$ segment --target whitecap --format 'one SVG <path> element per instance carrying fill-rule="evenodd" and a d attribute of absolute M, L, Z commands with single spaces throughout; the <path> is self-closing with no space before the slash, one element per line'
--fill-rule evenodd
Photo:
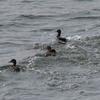
<path fill-rule="evenodd" d="M 71 37 L 69 36 L 66 38 L 69 40 L 78 40 L 82 39 L 82 37 L 78 35 L 76 35 Z"/>

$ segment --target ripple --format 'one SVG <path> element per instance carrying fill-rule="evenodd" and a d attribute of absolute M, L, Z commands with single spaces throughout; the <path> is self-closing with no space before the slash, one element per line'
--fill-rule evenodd
<path fill-rule="evenodd" d="M 28 0 L 24 0 L 20 2 L 25 3 L 29 3 L 34 2 L 36 1 Z"/>
<path fill-rule="evenodd" d="M 75 17 L 70 19 L 82 20 L 88 20 L 86 19 L 95 20 L 99 20 L 100 18 L 100 16 L 85 16 L 81 17 Z"/>
<path fill-rule="evenodd" d="M 83 2 L 81 1 L 87 2 L 94 1 L 92 0 L 76 0 L 74 1 L 78 1 Z"/>
<path fill-rule="evenodd" d="M 33 19 L 44 19 L 54 17 L 53 15 L 22 15 L 18 17 L 24 18 Z"/>

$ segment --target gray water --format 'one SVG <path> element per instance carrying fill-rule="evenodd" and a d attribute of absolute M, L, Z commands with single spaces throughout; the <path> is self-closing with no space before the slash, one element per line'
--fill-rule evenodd
<path fill-rule="evenodd" d="M 0 100 L 100 100 L 100 0 L 0 0 Z M 23 70 L 19 73 L 13 72 L 8 68 L 13 64 L 7 63 L 14 58 L 17 60 L 17 64 L 20 65 Z M 54 32 L 58 29 L 62 29 L 62 36 L 65 36 L 68 40 L 67 44 L 59 44 L 56 39 L 57 32 Z M 58 52 L 56 56 L 45 57 L 46 47 L 48 44 Z"/>

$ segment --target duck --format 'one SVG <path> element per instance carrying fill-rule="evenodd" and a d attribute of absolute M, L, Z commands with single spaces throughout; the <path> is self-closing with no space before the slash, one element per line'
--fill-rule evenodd
<path fill-rule="evenodd" d="M 13 63 L 13 66 L 10 67 L 11 70 L 16 72 L 20 72 L 20 70 L 19 66 L 16 66 L 17 61 L 15 60 L 17 59 L 11 59 L 13 60 L 9 61 L 9 63 Z"/>
<path fill-rule="evenodd" d="M 51 48 L 51 46 L 47 46 L 47 50 L 48 50 L 45 55 L 46 57 L 49 56 L 55 56 L 56 54 L 56 50 Z"/>
<path fill-rule="evenodd" d="M 68 40 L 64 37 L 61 37 L 61 30 L 59 29 L 55 32 L 59 33 L 57 35 L 57 39 L 59 43 L 61 43 L 65 44 L 67 41 Z"/>

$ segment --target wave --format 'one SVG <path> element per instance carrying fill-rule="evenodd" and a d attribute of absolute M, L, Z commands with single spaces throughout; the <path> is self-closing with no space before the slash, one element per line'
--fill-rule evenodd
<path fill-rule="evenodd" d="M 35 19 L 44 19 L 48 18 L 55 17 L 54 15 L 21 15 L 18 17 L 22 18 Z"/>
<path fill-rule="evenodd" d="M 95 20 L 99 20 L 100 18 L 100 16 L 85 16 L 83 17 L 77 17 L 71 18 L 69 19 L 74 19 L 78 20 L 82 19 L 83 20 L 88 19 Z"/>
<path fill-rule="evenodd" d="M 27 3 L 36 2 L 32 0 L 24 0 L 20 2 Z"/>
<path fill-rule="evenodd" d="M 99 55 L 100 53 L 99 47 L 100 43 L 100 36 L 98 36 L 84 37 L 84 38 L 78 35 L 73 36 L 67 37 L 68 41 L 69 42 L 65 45 L 60 44 L 56 43 L 52 43 L 48 44 L 44 45 L 40 43 L 41 44 L 36 44 L 32 49 L 31 47 L 31 50 L 35 50 L 36 52 L 35 51 L 34 55 L 27 57 L 25 61 L 24 62 L 26 65 L 28 70 L 34 70 L 35 67 L 36 69 L 36 67 L 40 69 L 41 68 L 45 68 L 55 66 L 59 65 L 58 64 L 64 66 L 71 64 L 72 65 L 79 65 L 83 66 L 88 65 L 92 63 L 92 65 L 100 66 L 99 65 L 99 60 L 98 60 L 100 57 Z M 53 47 L 57 52 L 57 54 L 54 58 L 53 56 L 47 57 L 44 56 L 46 51 L 45 48 L 48 45 L 49 45 Z M 3 67 L 2 66 L 0 70 L 3 70 L 1 69 L 4 68 L 5 70 L 6 67 Z M 11 45 L 15 45 L 16 44 L 12 44 L 10 43 Z M 29 50 L 30 50 L 30 49 L 26 49 Z M 9 42 L 7 43 L 9 44 Z M 8 68 L 8 67 L 7 65 L 7 68 Z M 63 62 L 63 65 L 62 64 Z"/>
<path fill-rule="evenodd" d="M 82 1 L 87 2 L 94 1 L 92 0 L 73 0 L 76 1 L 80 1 L 81 2 Z"/>
<path fill-rule="evenodd" d="M 94 8 L 96 9 L 92 9 L 95 11 L 100 11 L 100 9 Z"/>
<path fill-rule="evenodd" d="M 33 55 L 30 59 L 31 63 L 30 61 L 29 66 L 34 67 L 34 65 L 38 66 L 39 67 L 43 67 L 44 69 L 45 65 L 47 67 L 48 65 L 48 67 L 53 65 L 55 61 L 60 63 L 58 64 L 61 64 L 63 61 L 63 65 L 65 62 L 65 64 L 69 63 L 67 64 L 71 63 L 77 65 L 82 65 L 89 64 L 91 58 L 91 60 L 92 64 L 97 65 L 99 64 L 99 61 L 97 60 L 99 56 L 100 50 L 99 51 L 100 40 L 100 36 L 87 37 L 83 38 L 80 36 L 74 36 L 72 37 L 68 37 L 69 39 L 68 43 L 66 45 L 56 44 L 52 44 L 54 43 L 50 44 L 50 45 L 57 50 L 57 55 L 55 57 L 49 56 L 51 57 L 46 57 L 44 56 L 46 51 L 44 49 L 34 56 L 33 58 Z M 40 47 L 37 48 L 40 49 L 41 49 L 41 45 Z M 96 63 L 93 62 L 97 61 L 96 62 Z M 56 65 L 54 65 L 55 67 Z M 58 63 L 55 63 L 56 64 Z"/>

